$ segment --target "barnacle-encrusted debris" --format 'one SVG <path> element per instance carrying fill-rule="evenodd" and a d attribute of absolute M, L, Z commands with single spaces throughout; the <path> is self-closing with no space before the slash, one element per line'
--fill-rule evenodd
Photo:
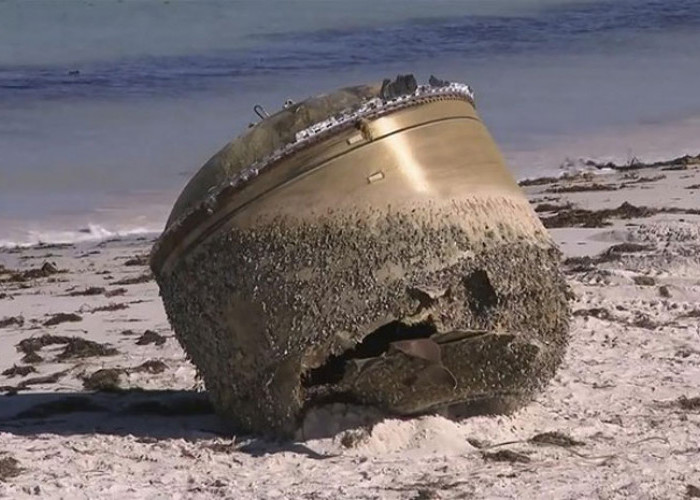
<path fill-rule="evenodd" d="M 560 254 L 506 168 L 496 147 L 475 111 L 469 87 L 434 79 L 434 86 L 418 86 L 410 76 L 380 85 L 354 87 L 294 104 L 259 123 L 212 158 L 192 180 L 175 205 L 165 231 L 154 248 L 150 261 L 175 333 L 203 377 L 217 412 L 240 427 L 257 432 L 291 435 L 309 407 L 341 401 L 372 405 L 393 413 L 409 415 L 447 409 L 456 416 L 513 411 L 531 399 L 553 375 L 562 358 L 568 335 L 567 287 L 559 266 Z"/>

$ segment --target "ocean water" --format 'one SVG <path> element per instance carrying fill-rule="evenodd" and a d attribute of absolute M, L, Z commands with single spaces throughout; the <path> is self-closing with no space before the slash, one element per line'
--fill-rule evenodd
<path fill-rule="evenodd" d="M 0 0 L 0 244 L 81 239 L 161 230 L 174 199 L 190 177 L 213 153 L 257 119 L 251 108 L 258 102 L 269 110 L 278 109 L 287 97 L 298 100 L 322 91 L 411 72 L 424 81 L 433 73 L 440 78 L 470 83 L 476 91 L 478 109 L 506 155 L 517 178 L 555 173 L 567 158 L 653 158 L 700 152 L 700 3 L 696 0 L 353 0 L 200 0 Z"/>

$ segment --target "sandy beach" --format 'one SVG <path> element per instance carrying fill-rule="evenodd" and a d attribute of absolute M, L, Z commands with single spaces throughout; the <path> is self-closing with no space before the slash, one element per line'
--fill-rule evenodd
<path fill-rule="evenodd" d="M 272 442 L 228 430 L 212 412 L 205 391 L 170 328 L 146 259 L 156 235 L 85 243 L 0 249 L 0 460 L 0 498 L 126 498 L 337 499 L 557 498 L 656 499 L 700 497 L 700 157 L 686 157 L 655 164 L 603 165 L 581 161 L 577 173 L 522 182 L 524 191 L 563 252 L 564 266 L 572 291 L 572 332 L 566 359 L 555 379 L 533 404 L 510 416 L 477 417 L 457 422 L 435 415 L 411 419 L 386 418 L 371 426 L 361 425 L 367 414 L 360 409 L 337 405 L 309 414 L 296 442 Z"/>

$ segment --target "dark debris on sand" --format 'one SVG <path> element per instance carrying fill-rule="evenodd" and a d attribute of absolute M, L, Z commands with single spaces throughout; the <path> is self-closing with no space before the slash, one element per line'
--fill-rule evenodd
<path fill-rule="evenodd" d="M 118 354 L 117 350 L 107 345 L 76 337 L 58 336 L 47 334 L 41 336 L 24 339 L 17 344 L 18 351 L 23 353 L 28 356 L 35 354 L 42 348 L 46 346 L 60 344 L 65 344 L 64 350 L 57 355 L 57 360 L 62 361 L 68 359 L 81 358 L 99 356 L 108 356 Z"/>
<path fill-rule="evenodd" d="M 44 326 L 54 326 L 62 323 L 69 322 L 77 322 L 82 321 L 82 317 L 77 314 L 73 313 L 60 313 L 52 315 L 48 320 L 43 323 Z"/>
<path fill-rule="evenodd" d="M 87 390 L 103 392 L 123 392 L 125 389 L 121 386 L 122 376 L 131 373 L 143 373 L 158 374 L 163 372 L 167 369 L 167 365 L 163 362 L 159 360 L 147 360 L 147 361 L 133 368 L 119 368 L 121 367 L 101 369 L 83 377 L 83 387 Z"/>
<path fill-rule="evenodd" d="M 57 344 L 62 344 L 67 343 L 70 339 L 70 337 L 64 336 L 58 336 L 49 334 L 45 334 L 37 337 L 33 337 L 21 340 L 16 346 L 18 351 L 27 354 L 37 351 L 46 346 Z"/>
<path fill-rule="evenodd" d="M 108 298 L 125 295 L 128 289 L 124 288 L 117 288 L 115 289 L 109 290 L 104 293 L 104 296 Z"/>
<path fill-rule="evenodd" d="M 626 242 L 610 246 L 605 252 L 605 254 L 613 254 L 634 253 L 654 250 L 654 245 L 632 243 L 630 242 Z"/>
<path fill-rule="evenodd" d="M 49 384 L 55 383 L 65 376 L 68 372 L 64 370 L 64 371 L 57 372 L 47 375 L 29 378 L 19 383 L 17 387 L 23 389 L 27 387 L 32 385 Z"/>
<path fill-rule="evenodd" d="M 136 342 L 137 345 L 143 345 L 154 344 L 158 346 L 162 345 L 166 342 L 167 338 L 163 336 L 152 330 L 146 330 L 139 338 Z"/>
<path fill-rule="evenodd" d="M 651 251 L 655 248 L 650 245 L 644 245 L 633 243 L 623 243 L 614 245 L 597 255 L 593 256 L 586 256 L 566 258 L 563 263 L 566 272 L 589 272 L 597 269 L 598 264 L 618 261 L 626 254 L 643 252 L 647 251 Z"/>
<path fill-rule="evenodd" d="M 129 285 L 146 283 L 154 280 L 153 274 L 149 273 L 145 273 L 135 277 L 126 278 L 112 282 L 113 285 Z"/>
<path fill-rule="evenodd" d="M 578 309 L 572 313 L 572 317 L 581 317 L 585 318 L 592 317 L 607 321 L 615 322 L 626 325 L 650 330 L 654 330 L 662 326 L 666 326 L 668 324 L 660 324 L 651 319 L 648 315 L 638 312 L 629 320 L 613 315 L 610 311 L 604 308 L 592 308 L 590 309 Z"/>
<path fill-rule="evenodd" d="M 134 368 L 130 369 L 131 372 L 144 372 L 154 374 L 158 374 L 164 372 L 168 368 L 167 364 L 162 361 L 153 359 L 155 360 L 148 360 Z"/>
<path fill-rule="evenodd" d="M 29 364 L 34 364 L 43 362 L 44 360 L 42 357 L 35 352 L 30 352 L 26 354 L 21 358 L 21 362 Z"/>
<path fill-rule="evenodd" d="M 48 262 L 44 262 L 42 266 L 38 268 L 34 268 L 26 270 L 12 270 L 4 267 L 0 268 L 0 275 L 10 275 L 3 281 L 12 282 L 24 282 L 29 280 L 48 277 L 57 274 L 67 272 L 64 270 L 59 270 L 54 263 Z"/>
<path fill-rule="evenodd" d="M 23 377 L 28 375 L 31 373 L 36 373 L 37 371 L 35 367 L 31 366 L 27 366 L 13 365 L 12 367 L 7 369 L 2 372 L 2 375 L 6 376 L 9 378 L 13 378 L 17 376 L 21 376 Z"/>
<path fill-rule="evenodd" d="M 619 207 L 610 209 L 592 210 L 579 208 L 565 209 L 558 212 L 554 215 L 547 217 L 541 217 L 541 221 L 546 228 L 578 227 L 591 228 L 596 228 L 605 227 L 611 225 L 610 218 L 626 219 L 650 217 L 662 211 L 662 209 L 651 208 L 643 206 L 639 207 L 624 201 Z"/>
<path fill-rule="evenodd" d="M 0 482 L 4 482 L 8 480 L 21 474 L 24 469 L 20 467 L 19 462 L 14 458 L 9 456 L 0 457 Z"/>
<path fill-rule="evenodd" d="M 607 184 L 591 183 L 593 184 L 579 184 L 560 187 L 552 187 L 545 190 L 544 192 L 549 193 L 559 194 L 568 193 L 585 192 L 602 191 L 614 191 L 618 189 L 615 185 Z"/>
<path fill-rule="evenodd" d="M 97 342 L 76 337 L 71 337 L 63 351 L 57 356 L 57 360 L 61 361 L 71 359 L 93 357 L 110 356 L 118 354 L 118 350 L 105 344 L 101 344 Z"/>
<path fill-rule="evenodd" d="M 220 442 L 208 443 L 203 444 L 202 447 L 210 450 L 216 453 L 221 453 L 228 454 L 238 452 L 240 448 L 240 444 L 234 440 L 224 443 Z"/>
<path fill-rule="evenodd" d="M 518 182 L 519 186 L 523 187 L 532 186 L 551 184 L 558 182 L 562 180 L 562 178 L 556 177 L 538 177 L 540 178 L 528 179 L 522 180 Z"/>
<path fill-rule="evenodd" d="M 676 403 L 681 409 L 690 411 L 695 410 L 700 410 L 700 396 L 693 397 L 689 398 L 685 396 L 681 396 L 676 402 Z"/>
<path fill-rule="evenodd" d="M 643 313 L 637 313 L 633 319 L 630 323 L 630 325 L 635 327 L 642 328 L 650 330 L 654 330 L 661 326 L 647 315 Z"/>
<path fill-rule="evenodd" d="M 575 317 L 585 317 L 583 318 L 592 317 L 604 320 L 613 320 L 614 317 L 610 311 L 604 308 L 592 308 L 588 309 L 578 309 L 571 314 Z"/>
<path fill-rule="evenodd" d="M 100 369 L 83 378 L 83 387 L 87 390 L 105 392 L 121 392 L 122 388 L 120 385 L 122 375 L 124 371 L 118 368 L 110 368 L 106 369 Z"/>
<path fill-rule="evenodd" d="M 102 312 L 109 312 L 123 310 L 129 308 L 129 305 L 125 303 L 110 303 L 110 304 L 93 308 L 87 311 L 91 313 Z"/>
<path fill-rule="evenodd" d="M 89 296 L 102 295 L 106 291 L 104 287 L 89 287 L 82 290 L 78 290 L 72 291 L 67 294 L 70 296 Z"/>
<path fill-rule="evenodd" d="M 558 212 L 562 210 L 570 210 L 574 208 L 574 205 L 570 202 L 559 205 L 550 203 L 542 203 L 535 206 L 534 210 L 539 213 L 546 212 Z"/>
<path fill-rule="evenodd" d="M 15 386 L 1 386 L 0 391 L 10 394 L 15 394 L 21 390 L 24 390 L 33 385 L 50 384 L 56 383 L 69 372 L 65 370 L 60 372 L 56 372 L 52 374 L 25 379 Z"/>
<path fill-rule="evenodd" d="M 639 275 L 640 276 L 635 276 L 632 278 L 634 283 L 639 286 L 653 286 L 656 284 L 656 280 L 652 277 L 651 276 Z"/>
<path fill-rule="evenodd" d="M 688 166 L 700 164 L 700 155 L 685 155 L 680 157 L 667 160 L 647 163 L 635 158 L 625 164 L 620 165 L 612 162 L 599 163 L 592 160 L 585 161 L 585 165 L 599 169 L 609 169 L 617 171 L 630 171 L 651 168 L 659 168 L 664 171 L 671 170 L 686 170 Z"/>
<path fill-rule="evenodd" d="M 485 461 L 503 462 L 516 463 L 527 463 L 531 462 L 531 458 L 526 454 L 505 449 L 493 452 L 482 452 L 482 456 Z"/>
<path fill-rule="evenodd" d="M 24 324 L 24 319 L 21 315 L 19 316 L 9 317 L 5 317 L 0 320 L 0 328 L 6 328 L 11 326 L 15 326 L 22 327 Z"/>
<path fill-rule="evenodd" d="M 571 447 L 581 446 L 585 444 L 584 442 L 576 440 L 566 434 L 556 431 L 541 433 L 534 436 L 528 440 L 531 443 L 542 445 L 550 445 L 568 448 Z"/>
<path fill-rule="evenodd" d="M 124 262 L 125 267 L 126 266 L 144 266 L 148 265 L 148 259 L 149 259 L 148 255 L 136 255 Z"/>
<path fill-rule="evenodd" d="M 626 174 L 625 178 L 630 179 L 621 185 L 623 188 L 631 185 L 647 183 L 655 182 L 661 180 L 666 179 L 666 175 L 660 174 L 660 175 L 645 177 L 646 176 L 638 177 L 637 178 L 636 174 Z"/>

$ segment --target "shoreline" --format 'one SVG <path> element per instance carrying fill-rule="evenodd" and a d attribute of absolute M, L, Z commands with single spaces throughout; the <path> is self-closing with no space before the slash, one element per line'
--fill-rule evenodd
<path fill-rule="evenodd" d="M 473 495 L 480 498 L 564 498 L 681 497 L 700 484 L 700 305 L 700 156 L 658 164 L 582 165 L 592 171 L 521 182 L 522 189 L 562 250 L 566 277 L 573 290 L 571 344 L 556 378 L 534 403 L 510 416 L 478 417 L 456 422 L 435 415 L 411 419 L 388 418 L 369 428 L 347 429 L 365 418 L 355 409 L 338 405 L 307 415 L 303 432 L 325 437 L 282 443 L 233 434 L 211 411 L 195 372 L 170 330 L 155 284 L 145 264 L 154 234 L 91 242 L 0 249 L 0 453 L 0 496 L 57 498 L 63 496 L 153 498 L 191 497 L 272 498 L 449 498 Z"/>
<path fill-rule="evenodd" d="M 0 218 L 0 226 L 4 227 L 0 235 L 0 249 L 54 244 L 98 242 L 108 239 L 158 235 L 163 228 L 173 203 L 180 191 L 170 188 L 162 191 L 136 192 L 126 194 L 127 203 L 121 198 L 122 206 L 112 197 L 105 207 L 92 207 L 90 215 L 71 216 L 65 215 L 41 219 Z M 523 186 L 531 182 L 575 177 L 584 173 L 591 175 L 605 174 L 607 168 L 618 171 L 660 167 L 685 159 L 700 161 L 700 154 L 691 152 L 669 160 L 657 154 L 640 157 L 632 156 L 625 162 L 614 163 L 614 157 L 604 156 L 597 159 L 589 157 L 577 157 L 573 159 L 552 149 L 546 148 L 535 155 L 544 154 L 549 168 L 543 169 L 538 166 L 539 162 L 526 152 L 505 152 L 509 164 L 519 165 L 518 157 L 529 164 L 529 174 L 517 175 L 516 180 Z M 550 166 L 560 162 L 558 167 Z"/>

